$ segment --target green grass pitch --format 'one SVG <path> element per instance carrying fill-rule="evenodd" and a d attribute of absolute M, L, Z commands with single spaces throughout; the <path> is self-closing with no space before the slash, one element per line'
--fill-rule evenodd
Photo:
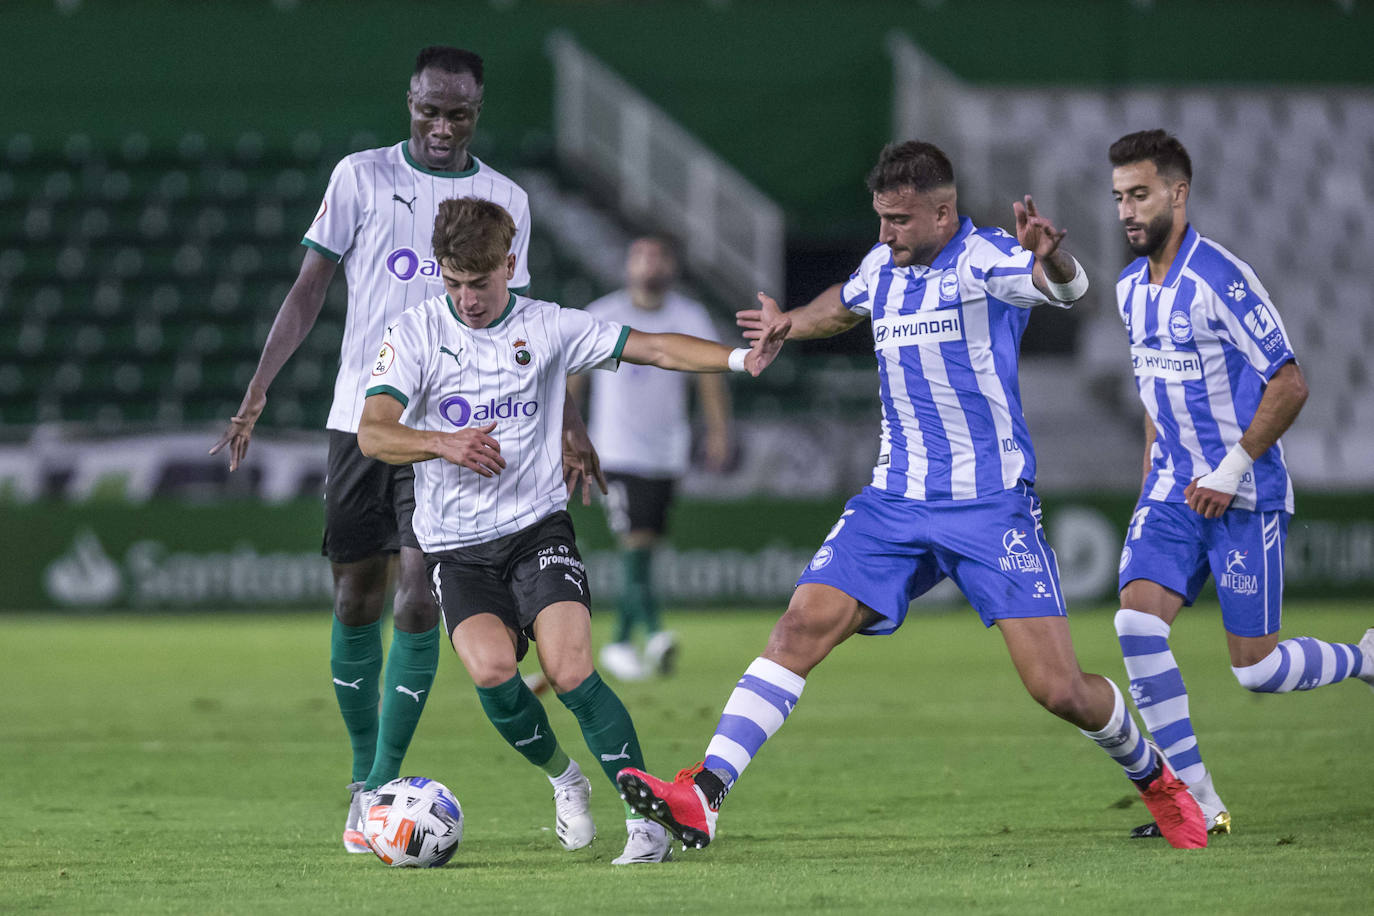
<path fill-rule="evenodd" d="M 404 770 L 449 784 L 466 810 L 466 839 L 449 867 L 430 871 L 389 870 L 371 856 L 346 855 L 339 842 L 348 782 L 347 744 L 329 684 L 327 615 L 94 617 L 22 615 L 0 618 L 4 782 L 0 842 L 0 912 L 232 913 L 458 912 L 535 914 L 884 912 L 1071 913 L 1369 913 L 1374 907 L 1374 695 L 1359 681 L 1289 696 L 1252 696 L 1232 681 L 1214 604 L 1183 615 L 1174 641 L 1190 690 L 1202 747 L 1236 822 L 1236 832 L 1195 853 L 1125 836 L 1148 816 L 1115 765 L 1073 729 L 1034 706 L 1015 679 L 1000 639 L 966 610 L 915 617 L 894 637 L 851 639 L 814 673 L 795 715 L 761 753 L 725 805 L 716 843 L 663 866 L 611 867 L 624 842 L 623 812 L 610 784 L 595 774 L 592 802 L 601 837 L 587 850 L 566 854 L 554 840 L 548 782 L 503 743 L 482 716 L 466 673 L 446 649 L 434 693 Z M 733 682 L 763 646 L 773 613 L 670 614 L 684 644 L 681 672 L 672 679 L 616 687 L 636 719 L 650 768 L 667 775 L 698 760 Z M 1286 632 L 1355 641 L 1374 620 L 1374 604 L 1290 605 Z M 1108 610 L 1082 608 L 1072 619 L 1082 667 L 1125 681 Z M 562 743 L 589 774 L 597 772 L 572 717 L 552 698 L 547 705 Z"/>

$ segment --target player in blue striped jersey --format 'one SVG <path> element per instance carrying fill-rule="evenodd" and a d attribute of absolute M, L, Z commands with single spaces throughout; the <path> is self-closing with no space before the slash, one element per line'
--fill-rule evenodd
<path fill-rule="evenodd" d="M 1026 690 L 1052 713 L 1076 725 L 1124 768 L 1176 847 L 1205 847 L 1206 834 L 1200 809 L 1154 747 L 1144 741 L 1114 683 L 1080 669 L 1069 633 L 1054 554 L 1045 539 L 1033 485 L 1035 460 L 1021 407 L 1017 377 L 1018 347 L 1032 307 L 1041 304 L 1066 305 L 1082 297 L 1088 284 L 1078 263 L 1060 246 L 1065 234 L 1037 212 L 1030 197 L 1013 205 L 1017 234 L 977 227 L 959 214 L 952 166 L 938 147 L 915 141 L 885 148 L 868 181 L 880 228 L 878 241 L 846 284 L 833 286 L 810 304 L 787 313 L 792 338 L 832 337 L 870 317 L 881 385 L 882 433 L 872 483 L 850 501 L 802 575 L 788 608 L 728 700 L 701 766 L 682 771 L 673 783 L 627 768 L 617 779 L 629 804 L 669 828 L 688 845 L 703 846 L 713 838 L 719 804 L 752 758 L 792 711 L 810 672 L 833 648 L 854 634 L 890 634 L 903 624 L 910 603 L 946 577 L 954 579 L 987 627 L 998 626 Z M 737 316 L 751 340 L 772 333 L 773 302 L 760 294 L 766 308 Z"/>
<path fill-rule="evenodd" d="M 1110 147 L 1114 196 L 1129 248 L 1139 257 L 1121 273 L 1116 289 L 1119 310 L 1129 338 L 1134 375 L 1146 411 L 1143 491 L 1127 533 L 1120 566 L 1121 607 L 1115 621 L 1134 698 L 1141 715 L 1177 773 L 1188 783 L 1215 833 L 1230 832 L 1231 819 L 1202 760 L 1190 718 L 1187 692 L 1169 645 L 1169 629 L 1183 606 L 1192 604 L 1210 573 L 1215 581 L 1234 675 L 1249 690 L 1270 693 L 1309 689 L 1353 677 L 1374 684 L 1374 628 L 1356 644 L 1329 643 L 1303 636 L 1280 640 L 1284 540 L 1295 502 L 1279 438 L 1295 419 L 1307 397 L 1307 388 L 1279 314 L 1250 266 L 1190 226 L 1186 211 L 1192 164 L 1181 142 L 1159 129 L 1126 135 Z M 1158 827 L 1151 823 L 1133 830 L 1132 836 L 1158 836 Z"/>

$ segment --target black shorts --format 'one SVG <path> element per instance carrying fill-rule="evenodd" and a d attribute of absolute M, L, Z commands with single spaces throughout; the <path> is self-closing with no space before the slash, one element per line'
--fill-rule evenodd
<path fill-rule="evenodd" d="M 413 466 L 395 466 L 363 455 L 358 446 L 356 434 L 329 429 L 329 445 L 325 494 L 325 530 L 321 552 L 335 563 L 355 562 L 383 552 L 396 554 L 402 546 L 420 548 L 411 526 L 415 503 Z"/>
<path fill-rule="evenodd" d="M 561 510 L 522 530 L 486 543 L 426 555 L 430 584 L 451 642 L 453 631 L 463 620 L 480 613 L 495 613 L 510 629 L 532 640 L 532 625 L 539 612 L 557 602 L 576 601 L 590 608 L 589 585 L 584 565 L 575 544 L 572 522 L 568 512 Z M 522 658 L 528 643 L 521 638 L 517 656 Z"/>
<path fill-rule="evenodd" d="M 605 502 L 609 527 L 617 535 L 624 535 L 630 532 L 648 530 L 662 536 L 666 528 L 666 517 L 674 497 L 676 482 L 675 478 L 652 478 L 617 472 L 606 472 L 608 492 Z"/>

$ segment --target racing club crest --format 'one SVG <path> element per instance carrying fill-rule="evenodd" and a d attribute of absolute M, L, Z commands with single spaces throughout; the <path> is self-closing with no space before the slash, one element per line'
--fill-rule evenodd
<path fill-rule="evenodd" d="M 521 366 L 527 366 L 531 361 L 532 357 L 530 352 L 527 348 L 527 342 L 522 339 L 516 339 L 513 343 L 515 350 L 514 358 L 516 363 Z"/>

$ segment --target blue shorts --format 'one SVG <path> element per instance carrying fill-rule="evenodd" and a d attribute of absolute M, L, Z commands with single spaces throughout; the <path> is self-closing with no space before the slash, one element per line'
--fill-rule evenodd
<path fill-rule="evenodd" d="M 1281 604 L 1283 581 L 1283 552 L 1290 515 L 1282 510 L 1254 511 L 1230 508 L 1218 519 L 1205 519 L 1185 504 L 1142 499 L 1138 504 L 1129 527 L 1119 566 L 1119 589 L 1136 579 L 1149 580 L 1183 596 L 1185 606 L 1192 606 L 1210 573 L 1215 580 L 1225 630 L 1240 637 L 1267 636 L 1281 629 Z"/>
<path fill-rule="evenodd" d="M 916 501 L 869 486 L 853 497 L 796 584 L 829 584 L 877 612 L 884 619 L 860 632 L 887 635 L 903 623 L 909 604 L 948 576 L 957 584 L 987 627 L 1004 618 L 1065 616 L 1066 610 L 1059 582 L 1057 562 L 1040 526 L 1040 502 L 1029 485 L 1022 484 L 992 496 L 966 500 Z"/>

